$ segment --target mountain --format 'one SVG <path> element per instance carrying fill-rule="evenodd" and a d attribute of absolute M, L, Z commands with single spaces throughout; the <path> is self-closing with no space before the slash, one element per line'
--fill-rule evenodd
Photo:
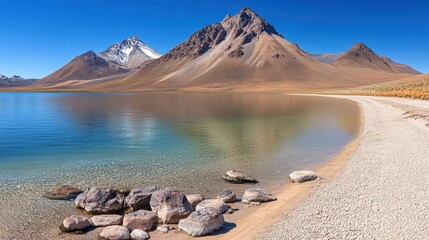
<path fill-rule="evenodd" d="M 146 61 L 160 57 L 160 54 L 149 47 L 135 36 L 134 36 L 119 43 L 114 44 L 104 51 L 98 54 L 92 51 L 89 51 L 76 57 L 71 61 L 56 71 L 37 82 L 42 85 L 63 84 L 69 81 L 74 82 L 73 80 L 101 80 L 99 79 L 110 80 L 124 77 L 120 74 L 131 73 L 133 69 L 138 67 Z M 117 74 L 118 78 L 114 78 Z"/>
<path fill-rule="evenodd" d="M 402 73 L 419 74 L 421 73 L 412 68 L 406 65 L 394 62 L 390 59 L 386 57 L 379 56 L 368 47 L 362 43 L 357 43 L 359 44 L 354 45 L 350 50 L 345 53 L 336 60 L 332 62 L 333 65 L 341 67 L 362 68 L 366 68 L 373 69 L 378 71 L 382 71 L 396 73 Z"/>
<path fill-rule="evenodd" d="M 8 77 L 0 74 L 0 87 L 11 87 L 24 86 L 28 86 L 32 84 L 36 79 L 25 79 L 19 76 L 15 75 L 11 77 Z"/>
<path fill-rule="evenodd" d="M 332 63 L 344 55 L 346 53 L 341 53 L 337 54 L 310 54 L 310 56 L 316 60 L 317 60 L 324 63 L 330 64 Z"/>
<path fill-rule="evenodd" d="M 111 46 L 106 50 L 100 53 L 101 57 L 118 65 L 123 66 L 129 68 L 137 68 L 143 63 L 148 60 L 155 59 L 161 57 L 162 55 L 149 47 L 139 39 L 135 35 L 133 37 L 126 39 L 120 43 L 116 43 Z"/>

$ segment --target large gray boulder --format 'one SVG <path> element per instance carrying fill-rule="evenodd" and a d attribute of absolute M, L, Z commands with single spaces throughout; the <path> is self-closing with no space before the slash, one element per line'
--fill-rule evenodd
<path fill-rule="evenodd" d="M 69 200 L 76 197 L 83 192 L 82 190 L 76 187 L 69 185 L 62 185 L 60 186 L 55 188 L 51 191 L 48 191 L 42 194 L 43 197 L 53 200 Z"/>
<path fill-rule="evenodd" d="M 243 173 L 232 170 L 228 170 L 223 176 L 223 179 L 226 181 L 230 183 L 238 184 L 251 183 L 258 183 L 258 182 L 255 178 L 247 176 L 244 174 Z"/>
<path fill-rule="evenodd" d="M 151 209 L 150 204 L 150 200 L 153 192 L 157 191 L 161 189 L 159 186 L 149 186 L 145 187 L 141 187 L 132 189 L 128 195 L 125 200 L 127 205 L 127 206 L 131 208 L 131 210 L 135 211 L 144 209 L 145 210 L 149 210 Z"/>
<path fill-rule="evenodd" d="M 136 229 L 140 229 L 146 231 L 150 231 L 155 229 L 158 222 L 158 217 L 155 212 L 144 210 L 138 210 L 140 211 L 133 212 L 125 215 L 123 219 L 123 226 L 130 230 L 131 231 Z"/>
<path fill-rule="evenodd" d="M 195 237 L 204 236 L 214 231 L 221 229 L 224 224 L 224 219 L 222 213 L 213 208 L 207 207 L 209 208 L 203 208 L 198 210 L 194 212 L 185 219 L 179 221 L 178 227 L 180 231 L 182 231 L 191 236 Z"/>
<path fill-rule="evenodd" d="M 203 195 L 201 194 L 189 194 L 191 195 L 186 195 L 186 197 L 191 204 L 194 209 L 195 209 L 195 208 L 199 203 L 205 199 Z"/>
<path fill-rule="evenodd" d="M 85 211 L 95 214 L 99 214 L 114 213 L 122 210 L 124 205 L 124 196 L 116 191 L 112 189 L 107 189 L 92 187 L 81 194 L 76 198 L 75 203 L 78 207 L 85 209 Z"/>
<path fill-rule="evenodd" d="M 225 202 L 226 203 L 231 203 L 235 202 L 237 198 L 236 199 L 236 194 L 230 190 L 226 189 L 222 191 L 217 197 L 217 199 L 219 199 Z"/>
<path fill-rule="evenodd" d="M 265 190 L 260 188 L 250 188 L 246 190 L 242 198 L 242 202 L 246 203 L 257 202 L 265 202 L 277 200 L 276 198 Z"/>
<path fill-rule="evenodd" d="M 129 240 L 130 238 L 130 233 L 128 229 L 122 226 L 115 225 L 113 226 L 109 226 L 103 229 L 101 233 L 99 235 L 99 239 L 102 240 Z"/>
<path fill-rule="evenodd" d="M 60 230 L 63 232 L 81 232 L 91 227 L 91 224 L 88 218 L 85 217 L 72 215 L 73 216 L 68 217 L 64 219 L 62 225 L 60 226 Z"/>
<path fill-rule="evenodd" d="M 164 223 L 178 223 L 180 220 L 185 218 L 190 215 L 193 210 L 192 206 L 187 199 L 185 195 L 183 195 L 180 191 L 172 189 L 163 189 L 153 193 L 150 202 L 151 208 L 158 216 L 159 222 Z"/>
<path fill-rule="evenodd" d="M 312 181 L 316 180 L 320 178 L 315 172 L 311 171 L 293 171 L 289 176 L 290 181 L 294 183 L 300 183 L 308 181 Z"/>
<path fill-rule="evenodd" d="M 92 217 L 91 217 L 90 221 L 93 226 L 98 227 L 102 227 L 114 225 L 121 225 L 123 220 L 123 216 L 119 215 L 109 214 L 111 215 L 105 214 L 107 215 L 96 215 Z"/>
<path fill-rule="evenodd" d="M 204 200 L 196 206 L 196 210 L 198 210 L 209 207 L 213 208 L 222 213 L 223 213 L 227 212 L 229 208 L 228 205 L 226 205 L 224 201 L 219 199 L 207 199 L 205 200 Z"/>

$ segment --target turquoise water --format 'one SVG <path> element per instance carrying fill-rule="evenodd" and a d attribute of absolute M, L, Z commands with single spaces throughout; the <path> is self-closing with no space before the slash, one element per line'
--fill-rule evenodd
<path fill-rule="evenodd" d="M 178 187 L 186 193 L 202 193 L 208 196 L 215 196 L 225 187 L 240 192 L 246 187 L 227 184 L 219 178 L 228 169 L 240 170 L 260 179 L 260 186 L 269 188 L 285 182 L 289 173 L 296 169 L 313 168 L 335 155 L 356 136 L 359 123 L 359 109 L 351 101 L 314 97 L 256 94 L 193 93 L 137 93 L 133 94 L 113 93 L 0 93 L 0 209 L 0 238 L 19 234 L 20 225 L 27 225 L 27 230 L 23 234 L 45 235 L 47 239 L 52 237 L 52 230 L 40 225 L 34 218 L 45 218 L 44 226 L 54 226 L 55 230 L 64 217 L 74 213 L 70 203 L 46 200 L 40 197 L 41 193 L 59 184 L 72 184 L 84 188 L 92 186 L 113 187 L 133 187 L 150 184 Z"/>

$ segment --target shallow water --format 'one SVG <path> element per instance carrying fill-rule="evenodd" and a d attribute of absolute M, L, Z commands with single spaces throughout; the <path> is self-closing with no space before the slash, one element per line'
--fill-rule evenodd
<path fill-rule="evenodd" d="M 317 97 L 256 94 L 192 93 L 142 93 L 130 94 L 108 93 L 0 93 L 0 239 L 58 239 L 57 229 L 63 218 L 71 214 L 81 214 L 73 206 L 72 202 L 47 200 L 40 196 L 43 192 L 61 184 L 70 184 L 85 188 L 92 186 L 123 188 L 154 184 L 177 187 L 186 193 L 201 193 L 214 198 L 223 188 L 229 188 L 239 193 L 249 186 L 227 184 L 221 180 L 222 174 L 229 169 L 240 170 L 261 180 L 260 186 L 270 189 L 286 181 L 289 173 L 294 170 L 315 167 L 332 157 L 356 136 L 359 125 L 359 107 L 352 101 Z"/>

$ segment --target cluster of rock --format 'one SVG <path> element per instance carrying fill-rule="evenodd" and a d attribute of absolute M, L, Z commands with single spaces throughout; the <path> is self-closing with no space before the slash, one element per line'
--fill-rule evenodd
<path fill-rule="evenodd" d="M 178 230 L 194 237 L 203 236 L 222 228 L 225 223 L 223 213 L 233 213 L 235 209 L 230 208 L 227 204 L 238 201 L 236 194 L 230 190 L 226 189 L 219 194 L 216 199 L 205 199 L 203 195 L 199 194 L 185 195 L 176 189 L 172 188 L 164 188 L 157 186 L 150 186 L 135 188 L 130 191 L 99 188 L 95 187 L 90 188 L 83 192 L 71 186 L 65 185 L 44 195 L 49 196 L 60 196 L 52 199 L 68 199 L 78 192 L 82 192 L 75 200 L 76 206 L 93 215 L 89 218 L 81 216 L 70 216 L 65 219 L 60 227 L 61 231 L 66 232 L 83 233 L 92 228 L 104 227 L 98 239 L 112 240 L 133 239 L 146 239 L 150 237 L 148 232 L 156 230 L 166 233 L 174 228 L 167 224 L 178 224 Z M 251 205 L 259 205 L 260 203 L 278 200 L 264 189 L 254 187 L 246 189 L 241 199 L 245 203 Z M 223 176 L 226 181 L 239 184 L 244 183 L 256 183 L 256 179 L 248 177 L 241 173 L 233 171 L 229 171 Z M 295 172 L 290 175 L 291 182 L 300 182 L 314 180 L 319 177 L 312 172 Z"/>

